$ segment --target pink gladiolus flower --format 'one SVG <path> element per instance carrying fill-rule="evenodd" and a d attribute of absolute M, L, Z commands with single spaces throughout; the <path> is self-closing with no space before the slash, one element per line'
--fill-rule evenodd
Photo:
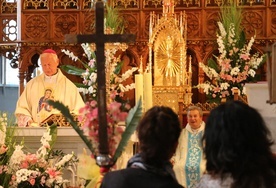
<path fill-rule="evenodd" d="M 35 154 L 30 154 L 26 155 L 26 161 L 31 164 L 36 164 L 37 162 L 37 158 Z"/>
<path fill-rule="evenodd" d="M 34 186 L 35 182 L 35 179 L 33 178 L 29 180 L 29 181 L 32 186 Z"/>
<path fill-rule="evenodd" d="M 120 110 L 121 104 L 121 103 L 116 102 L 112 102 L 109 106 L 110 113 L 118 112 Z"/>
<path fill-rule="evenodd" d="M 54 178 L 62 174 L 61 173 L 61 172 L 56 170 L 56 168 L 47 168 L 46 172 L 49 174 L 50 178 Z"/>
<path fill-rule="evenodd" d="M 26 161 L 22 161 L 20 167 L 26 169 L 29 167 L 29 163 L 25 160 Z"/>
<path fill-rule="evenodd" d="M 218 87 L 216 87 L 213 89 L 214 93 L 220 92 L 220 88 Z"/>
<path fill-rule="evenodd" d="M 46 183 L 46 177 L 44 176 L 42 176 L 40 182 L 42 185 Z"/>
<path fill-rule="evenodd" d="M 0 154 L 1 154 L 5 153 L 8 149 L 8 147 L 4 144 L 0 146 Z"/>
<path fill-rule="evenodd" d="M 250 58 L 248 54 L 241 54 L 240 57 L 241 59 L 246 60 L 250 60 Z"/>

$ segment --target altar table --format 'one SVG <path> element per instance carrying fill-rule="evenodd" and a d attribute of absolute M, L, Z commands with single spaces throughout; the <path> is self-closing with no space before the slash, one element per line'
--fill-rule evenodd
<path fill-rule="evenodd" d="M 276 104 L 270 104 L 266 102 L 269 100 L 268 83 L 266 82 L 258 82 L 256 83 L 248 83 L 245 85 L 248 102 L 249 105 L 257 110 L 262 116 L 263 117 L 266 124 L 270 130 L 271 132 L 272 137 L 275 143 L 272 147 L 272 151 L 276 153 Z"/>

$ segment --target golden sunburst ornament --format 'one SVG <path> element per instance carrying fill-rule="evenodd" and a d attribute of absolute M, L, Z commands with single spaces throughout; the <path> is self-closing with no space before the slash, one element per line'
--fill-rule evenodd
<path fill-rule="evenodd" d="M 175 77 L 180 70 L 180 52 L 179 43 L 176 42 L 173 37 L 167 35 L 166 40 L 162 40 L 158 48 L 156 54 L 157 52 L 156 56 L 158 60 L 158 67 L 160 70 L 161 74 L 166 76 L 167 77 Z"/>

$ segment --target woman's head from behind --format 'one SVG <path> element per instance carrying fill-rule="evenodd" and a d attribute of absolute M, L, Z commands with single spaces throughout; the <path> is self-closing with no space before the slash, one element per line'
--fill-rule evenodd
<path fill-rule="evenodd" d="M 162 106 L 155 106 L 148 110 L 140 122 L 137 128 L 138 135 L 140 147 L 141 155 L 145 162 L 153 165 L 157 165 L 164 162 L 169 160 L 172 156 L 175 151 L 178 141 L 179 136 L 181 131 L 179 120 L 177 115 L 171 108 Z"/>
<path fill-rule="evenodd" d="M 206 124 L 204 136 L 203 135 L 204 150 L 207 161 L 206 167 L 207 171 L 224 174 L 225 173 L 230 173 L 236 180 L 246 172 L 253 173 L 258 170 L 262 172 L 262 168 L 267 168 L 272 153 L 270 147 L 273 143 L 270 139 L 270 133 L 264 122 L 264 121 L 260 114 L 253 108 L 239 101 L 233 101 L 222 104 L 213 110 L 212 110 Z"/>

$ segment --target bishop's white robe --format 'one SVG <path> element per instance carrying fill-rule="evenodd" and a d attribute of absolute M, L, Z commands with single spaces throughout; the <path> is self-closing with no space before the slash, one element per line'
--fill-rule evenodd
<path fill-rule="evenodd" d="M 205 126 L 205 122 L 202 122 L 201 126 L 197 132 L 193 132 L 189 124 L 183 129 L 179 138 L 179 143 L 177 148 L 176 151 L 174 159 L 174 169 L 178 182 L 186 188 L 195 188 L 201 177 L 205 171 L 206 169 L 206 161 L 204 158 L 202 146 L 201 141 L 203 134 Z"/>
<path fill-rule="evenodd" d="M 51 90 L 50 94 L 49 99 L 62 102 L 64 104 L 69 108 L 72 113 L 78 114 L 79 109 L 84 106 L 84 102 L 77 88 L 73 82 L 71 82 L 58 68 L 58 72 L 56 75 L 49 77 L 43 73 L 40 75 L 34 78 L 27 83 L 25 88 L 23 92 L 19 98 L 17 102 L 15 113 L 16 117 L 24 115 L 26 122 L 23 124 L 17 126 L 26 126 L 27 120 L 32 118 L 34 122 L 39 124 L 41 122 L 51 114 L 57 114 L 61 112 L 48 106 L 45 102 L 44 98 L 46 94 L 46 90 Z"/>

